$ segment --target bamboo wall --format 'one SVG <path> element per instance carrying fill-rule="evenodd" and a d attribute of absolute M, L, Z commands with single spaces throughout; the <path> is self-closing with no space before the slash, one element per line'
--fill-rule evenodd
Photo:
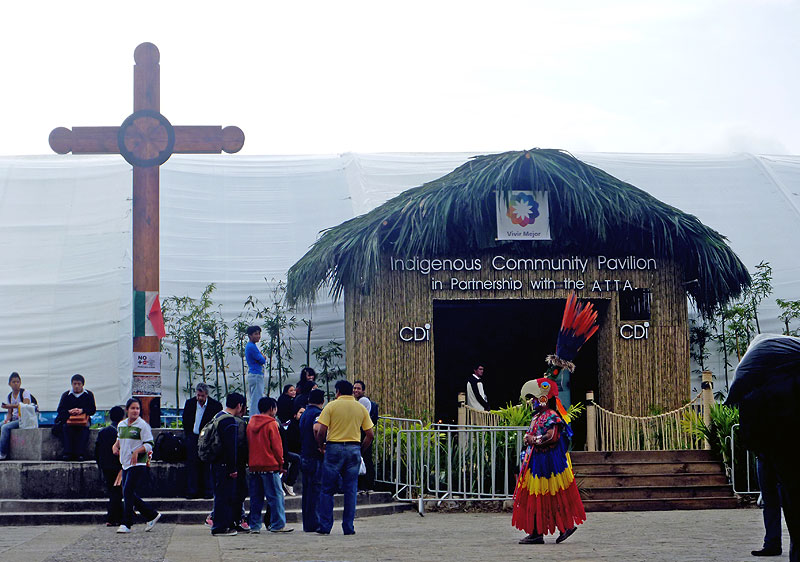
<path fill-rule="evenodd" d="M 440 272 L 423 275 L 416 271 L 390 271 L 388 258 L 368 294 L 348 288 L 345 292 L 345 326 L 348 374 L 351 379 L 363 378 L 369 386 L 368 395 L 380 404 L 382 414 L 434 418 L 434 337 L 432 328 L 429 342 L 402 342 L 399 337 L 399 327 L 433 324 L 433 300 L 492 299 L 565 299 L 571 291 L 561 288 L 545 290 L 531 288 L 528 283 L 548 276 L 556 280 L 566 276 L 587 281 L 586 289 L 575 291 L 581 299 L 608 299 L 609 306 L 598 333 L 598 388 L 595 396 L 598 403 L 616 412 L 631 415 L 646 415 L 654 405 L 667 409 L 677 408 L 689 399 L 690 377 L 687 298 L 681 282 L 682 276 L 675 263 L 657 260 L 658 270 L 636 270 L 598 271 L 596 256 L 588 256 L 590 262 L 586 272 L 532 271 L 500 272 L 487 266 L 494 254 L 479 255 L 484 266 L 480 271 Z M 643 324 L 643 322 L 620 322 L 619 317 L 619 293 L 615 291 L 590 291 L 593 279 L 627 279 L 637 288 L 650 288 L 652 293 L 650 326 L 647 340 L 625 340 L 618 335 L 622 324 Z M 449 280 L 450 278 L 492 280 L 512 277 L 524 282 L 521 290 L 450 290 L 447 282 L 443 290 L 431 291 L 431 279 Z"/>

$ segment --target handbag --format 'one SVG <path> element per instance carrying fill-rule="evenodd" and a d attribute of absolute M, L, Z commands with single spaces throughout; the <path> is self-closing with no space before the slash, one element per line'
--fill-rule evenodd
<path fill-rule="evenodd" d="M 89 426 L 89 418 L 88 414 L 85 413 L 81 414 L 70 415 L 68 419 L 67 417 L 66 424 L 68 426 Z"/>

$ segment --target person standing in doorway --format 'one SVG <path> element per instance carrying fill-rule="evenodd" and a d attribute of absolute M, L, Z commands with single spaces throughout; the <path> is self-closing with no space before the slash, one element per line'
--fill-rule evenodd
<path fill-rule="evenodd" d="M 476 364 L 468 380 L 466 395 L 467 396 L 466 405 L 474 409 L 488 411 L 490 410 L 489 402 L 485 390 L 483 381 L 484 371 L 484 366 L 481 364 Z"/>
<path fill-rule="evenodd" d="M 134 397 L 128 400 L 126 404 L 127 418 L 122 420 L 118 425 L 118 436 L 113 448 L 114 455 L 119 455 L 122 468 L 123 520 L 116 533 L 130 533 L 133 525 L 134 508 L 147 520 L 145 531 L 151 531 L 161 515 L 139 496 L 138 489 L 147 476 L 147 470 L 154 442 L 150 426 L 140 417 L 141 409 L 141 403 L 138 398 Z"/>
<path fill-rule="evenodd" d="M 261 338 L 261 330 L 260 326 L 254 325 L 248 327 L 246 331 L 249 340 L 246 346 L 245 353 L 245 357 L 248 367 L 248 374 L 246 377 L 247 391 L 249 394 L 249 409 L 251 414 L 254 415 L 258 413 L 258 403 L 260 399 L 264 394 L 264 367 L 266 359 L 259 349 L 257 345 Z"/>
<path fill-rule="evenodd" d="M 353 385 L 348 380 L 340 380 L 335 385 L 336 399 L 325 407 L 319 417 L 315 430 L 318 446 L 325 449 L 322 472 L 322 487 L 318 511 L 319 523 L 318 534 L 329 535 L 333 525 L 333 496 L 337 489 L 341 476 L 344 501 L 342 528 L 345 535 L 355 535 L 353 522 L 356 508 L 358 474 L 361 462 L 360 455 L 372 443 L 374 435 L 372 422 L 366 409 L 353 398 Z M 362 443 L 361 439 L 361 429 L 366 433 Z"/>
<path fill-rule="evenodd" d="M 197 448 L 200 431 L 216 414 L 222 410 L 222 406 L 220 402 L 209 397 L 209 388 L 207 384 L 202 382 L 197 384 L 195 397 L 188 399 L 185 403 L 182 418 L 187 453 L 186 464 L 186 498 L 204 498 L 210 499 L 213 495 L 213 484 L 211 474 L 210 465 L 201 461 L 198 456 Z"/>

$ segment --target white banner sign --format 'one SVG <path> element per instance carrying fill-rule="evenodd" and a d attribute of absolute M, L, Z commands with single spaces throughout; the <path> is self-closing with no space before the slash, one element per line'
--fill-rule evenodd
<path fill-rule="evenodd" d="M 518 240 L 522 239 L 539 240 L 550 240 L 549 215 L 547 192 L 511 191 L 507 204 L 501 191 L 496 193 L 497 225 L 497 240 Z"/>
<path fill-rule="evenodd" d="M 133 371 L 137 373 L 153 373 L 157 374 L 160 373 L 160 352 L 133 352 Z"/>

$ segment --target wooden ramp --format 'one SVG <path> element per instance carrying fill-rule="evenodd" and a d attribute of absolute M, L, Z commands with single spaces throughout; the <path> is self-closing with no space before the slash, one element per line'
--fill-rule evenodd
<path fill-rule="evenodd" d="M 571 456 L 577 483 L 587 512 L 612 511 L 651 511 L 705 509 L 726 509 L 738 507 L 739 501 L 727 480 L 724 465 L 713 457 L 710 451 L 682 450 L 666 451 L 590 452 L 572 452 Z"/>

